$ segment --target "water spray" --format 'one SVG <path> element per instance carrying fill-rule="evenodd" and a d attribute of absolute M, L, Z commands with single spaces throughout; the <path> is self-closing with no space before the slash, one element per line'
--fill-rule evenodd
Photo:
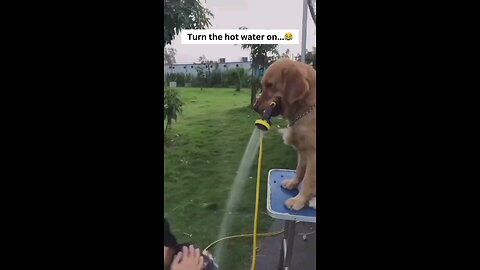
<path fill-rule="evenodd" d="M 278 235 L 284 232 L 283 230 L 278 232 L 270 233 L 258 233 L 258 220 L 259 212 L 260 190 L 260 183 L 262 163 L 263 145 L 263 134 L 271 129 L 271 124 L 270 120 L 272 116 L 277 116 L 280 109 L 280 98 L 276 97 L 271 102 L 269 106 L 263 111 L 261 119 L 255 120 L 255 126 L 258 130 L 254 129 L 243 158 L 242 159 L 241 164 L 248 164 L 248 162 L 253 161 L 252 153 L 256 154 L 255 148 L 258 147 L 258 159 L 257 174 L 256 189 L 255 204 L 254 225 L 253 234 L 246 234 L 223 237 L 209 244 L 204 250 L 205 251 L 220 241 L 241 237 L 253 237 L 253 249 L 251 270 L 255 270 L 256 264 L 257 242 L 257 237 L 265 237 Z M 246 178 L 246 175 L 239 174 L 235 179 L 232 190 L 241 190 L 245 182 L 241 180 Z M 236 202 L 238 198 L 235 194 L 229 196 L 229 200 L 227 203 L 227 210 L 232 202 Z M 221 228 L 228 227 L 231 222 L 227 219 L 223 218 Z M 219 259 L 222 260 L 221 248 L 217 254 Z M 220 235 L 224 234 L 223 229 L 221 229 Z M 239 171 L 243 171 L 240 168 Z M 247 166 L 249 169 L 250 165 Z"/>

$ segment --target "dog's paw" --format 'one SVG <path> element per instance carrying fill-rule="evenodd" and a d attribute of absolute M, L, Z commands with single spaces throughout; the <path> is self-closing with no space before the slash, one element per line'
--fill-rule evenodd
<path fill-rule="evenodd" d="M 291 190 L 298 187 L 299 183 L 297 180 L 291 179 L 290 180 L 286 180 L 282 181 L 281 186 L 282 184 L 282 187 L 286 189 Z"/>
<path fill-rule="evenodd" d="M 297 196 L 289 199 L 285 202 L 285 206 L 290 209 L 297 211 L 300 210 L 306 206 L 307 201 L 302 198 L 302 197 Z"/>
<path fill-rule="evenodd" d="M 311 207 L 315 209 L 316 209 L 316 197 L 313 197 L 308 203 L 309 207 Z"/>

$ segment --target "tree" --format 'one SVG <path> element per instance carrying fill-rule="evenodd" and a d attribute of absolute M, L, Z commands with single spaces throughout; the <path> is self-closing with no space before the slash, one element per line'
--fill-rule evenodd
<path fill-rule="evenodd" d="M 256 74 L 259 69 L 263 68 L 264 70 L 280 56 L 277 49 L 278 45 L 276 44 L 243 44 L 241 49 L 250 49 L 250 53 L 252 60 L 252 76 L 251 99 L 251 105 L 253 106 L 256 100 L 256 95 L 259 88 L 258 80 L 254 80 L 254 74 Z"/>
<path fill-rule="evenodd" d="M 208 62 L 208 60 L 205 55 L 201 55 L 203 56 L 200 56 L 198 60 L 200 64 L 204 64 Z"/>
<path fill-rule="evenodd" d="M 280 57 L 277 49 L 278 45 L 276 44 L 244 44 L 240 47 L 245 50 L 249 49 L 252 60 L 252 66 L 255 68 L 262 68 L 260 67 L 266 68 L 272 63 Z"/>
<path fill-rule="evenodd" d="M 317 47 L 313 47 L 313 50 L 311 51 L 306 51 L 305 54 L 305 63 L 313 66 L 314 69 L 317 69 Z M 302 61 L 302 58 L 300 54 L 297 54 L 295 57 L 295 61 Z"/>
<path fill-rule="evenodd" d="M 216 61 L 208 60 L 205 55 L 202 55 L 199 59 L 200 64 L 204 64 L 206 67 L 209 75 L 210 72 L 211 74 L 211 69 L 214 68 L 214 69 L 218 69 L 219 65 L 220 64 Z"/>
<path fill-rule="evenodd" d="M 172 65 L 172 64 L 176 63 L 175 57 L 176 53 L 177 52 L 175 48 L 169 48 L 165 47 L 164 50 L 164 64 Z"/>
<path fill-rule="evenodd" d="M 309 51 L 306 55 L 306 62 L 307 64 L 311 64 L 315 70 L 316 68 L 316 47 L 313 47 L 313 51 Z"/>
<path fill-rule="evenodd" d="M 201 73 L 203 74 L 205 81 L 205 86 L 211 87 L 211 83 L 212 69 L 217 70 L 219 66 L 219 63 L 216 61 L 208 60 L 205 55 L 201 55 L 198 60 L 200 64 L 205 65 L 206 71 L 206 73 L 202 66 L 202 70 Z M 197 73 L 199 72 L 197 66 Z"/>
<path fill-rule="evenodd" d="M 316 46 L 315 48 L 314 46 L 312 51 L 306 51 L 305 58 L 305 63 L 307 64 L 311 64 L 316 70 Z M 299 54 L 298 53 L 295 57 L 295 61 L 301 61 L 301 55 Z"/>
<path fill-rule="evenodd" d="M 185 82 L 187 83 L 191 83 L 192 81 L 192 75 L 189 73 L 188 72 L 185 76 Z"/>
<path fill-rule="evenodd" d="M 253 106 L 256 100 L 256 95 L 259 88 L 258 80 L 254 80 L 254 74 L 261 68 L 265 69 L 264 70 L 280 56 L 278 52 L 278 44 L 242 44 L 241 48 L 245 50 L 250 50 L 250 55 L 252 59 L 251 90 L 251 106 Z M 248 29 L 243 26 L 238 29 Z"/>
<path fill-rule="evenodd" d="M 205 55 L 201 55 L 198 60 L 201 65 L 196 67 L 198 77 L 201 83 L 201 90 L 203 90 L 203 86 L 206 86 L 208 77 L 209 77 L 210 71 L 210 66 L 209 62 L 212 62 L 208 60 Z M 205 72 L 205 67 L 207 70 L 207 72 Z"/>
<path fill-rule="evenodd" d="M 247 84 L 248 82 L 248 75 L 247 71 L 243 68 L 235 68 L 229 70 L 225 73 L 226 81 L 227 85 L 235 85 L 235 91 L 240 91 L 243 85 Z"/>
<path fill-rule="evenodd" d="M 200 83 L 201 92 L 203 89 L 204 84 L 205 86 L 205 74 L 204 67 L 202 66 L 197 66 L 196 69 L 197 73 L 197 77 Z"/>
<path fill-rule="evenodd" d="M 182 29 L 204 29 L 211 26 L 210 19 L 214 17 L 210 10 L 206 9 L 201 3 L 200 0 L 164 0 L 164 48 L 179 34 Z M 164 93 L 164 120 L 167 120 L 167 124 L 165 128 L 165 135 L 172 122 L 172 120 L 177 120 L 177 114 L 182 112 L 181 106 L 184 105 L 179 98 L 177 92 L 173 89 L 168 89 L 168 87 Z M 167 61 L 174 61 L 174 57 L 170 58 L 173 51 L 167 51 L 170 57 Z"/>
<path fill-rule="evenodd" d="M 301 62 L 301 54 L 300 53 L 296 53 L 298 54 L 294 56 L 294 60 L 297 61 Z"/>
<path fill-rule="evenodd" d="M 283 53 L 282 53 L 281 57 L 284 58 L 290 58 L 289 53 L 290 55 L 290 50 L 288 49 Z"/>
<path fill-rule="evenodd" d="M 211 26 L 210 19 L 214 17 L 210 10 L 204 7 L 199 0 L 164 0 L 164 47 L 169 44 L 179 34 L 182 29 L 205 29 Z"/>
<path fill-rule="evenodd" d="M 206 65 L 205 66 L 207 70 L 207 75 L 209 75 L 211 71 L 210 68 L 212 61 L 207 59 L 205 55 L 201 55 L 203 56 L 200 56 L 198 62 L 199 60 L 200 64 Z"/>
<path fill-rule="evenodd" d="M 183 102 L 180 100 L 178 92 L 174 89 L 168 87 L 164 93 L 164 121 L 166 120 L 167 121 L 164 132 L 164 136 L 166 135 L 167 131 L 171 126 L 173 122 L 173 120 L 177 121 L 177 116 L 182 113 L 182 110 Z"/>
<path fill-rule="evenodd" d="M 251 89 L 251 106 L 253 106 L 256 100 L 256 95 L 259 88 L 258 80 L 255 80 L 254 75 L 260 68 L 266 69 L 272 63 L 280 57 L 277 44 L 242 44 L 241 48 L 245 50 L 250 50 L 250 55 L 252 59 Z M 242 26 L 238 29 L 248 29 L 246 26 Z"/>
<path fill-rule="evenodd" d="M 235 71 L 237 82 L 236 87 L 236 91 L 240 91 L 240 90 L 242 86 L 242 77 L 245 73 L 245 70 L 242 68 L 238 68 L 233 70 L 235 70 Z"/>

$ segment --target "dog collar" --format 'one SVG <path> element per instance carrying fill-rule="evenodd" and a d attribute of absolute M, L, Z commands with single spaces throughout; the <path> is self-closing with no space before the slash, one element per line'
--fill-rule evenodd
<path fill-rule="evenodd" d="M 291 124 L 290 122 L 288 126 L 291 127 L 300 119 L 307 115 L 315 109 L 316 105 L 315 103 L 313 106 L 312 104 L 312 106 L 308 108 L 308 110 L 301 114 L 296 117 L 292 122 Z"/>

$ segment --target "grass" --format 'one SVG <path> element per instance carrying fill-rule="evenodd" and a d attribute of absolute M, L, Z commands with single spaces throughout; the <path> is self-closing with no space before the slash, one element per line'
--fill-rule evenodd
<path fill-rule="evenodd" d="M 198 88 L 179 88 L 181 98 L 184 103 L 182 115 L 167 133 L 164 157 L 164 212 L 178 241 L 193 243 L 203 248 L 217 239 L 229 192 L 246 146 L 254 128 L 254 121 L 260 116 L 249 107 L 250 93 L 247 88 L 237 92 L 232 89 L 212 89 L 206 88 L 202 91 Z M 274 128 L 264 137 L 260 211 L 258 232 L 267 232 L 273 220 L 266 212 L 266 183 L 268 170 L 275 168 L 284 168 L 295 169 L 296 161 L 296 154 L 292 148 L 284 144 L 279 133 Z M 234 218 L 231 234 L 239 234 L 252 233 L 255 201 L 255 189 L 257 160 L 251 168 L 249 183 L 243 192 L 241 204 L 231 214 Z M 225 240 L 227 260 L 219 267 L 230 270 L 245 269 L 251 262 L 252 238 Z M 287 125 L 280 118 L 272 121 L 274 127 Z"/>

